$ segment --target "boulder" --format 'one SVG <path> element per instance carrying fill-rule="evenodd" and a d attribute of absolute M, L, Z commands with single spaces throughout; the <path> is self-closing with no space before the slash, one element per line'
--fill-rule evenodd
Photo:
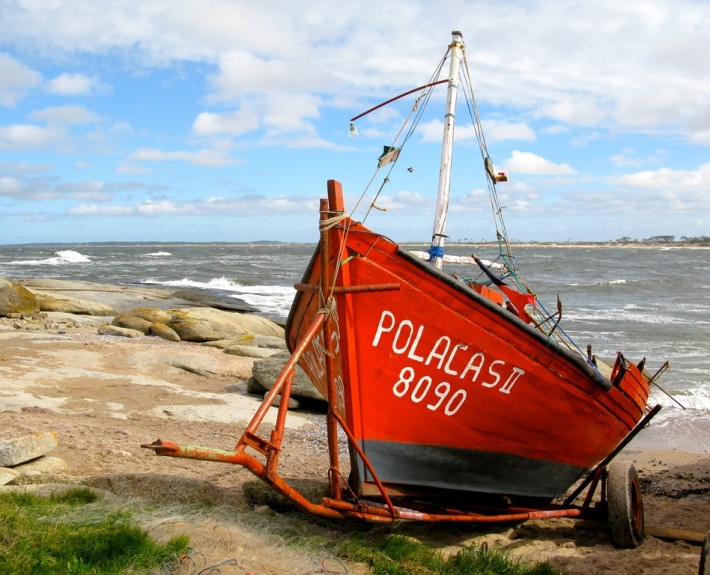
<path fill-rule="evenodd" d="M 65 461 L 59 457 L 47 456 L 43 456 L 19 465 L 13 468 L 19 476 L 10 483 L 14 484 L 24 484 L 37 482 L 48 476 L 60 474 L 67 469 L 67 465 Z"/>
<path fill-rule="evenodd" d="M 99 316 L 99 317 L 116 315 L 117 311 L 112 307 L 98 302 L 61 295 L 54 296 L 44 292 L 31 290 L 38 299 L 41 311 L 46 312 L 60 312 L 81 315 Z"/>
<path fill-rule="evenodd" d="M 10 468 L 0 467 L 0 486 L 2 486 L 15 481 L 20 474 L 16 471 Z"/>
<path fill-rule="evenodd" d="M 196 288 L 183 288 L 172 293 L 173 297 L 182 299 L 199 306 L 204 306 L 227 311 L 250 312 L 258 312 L 258 309 L 229 293 L 221 293 L 211 290 Z"/>
<path fill-rule="evenodd" d="M 284 337 L 280 337 L 263 335 L 255 335 L 255 343 L 257 347 L 274 349 L 283 350 L 287 349 L 286 341 Z"/>
<path fill-rule="evenodd" d="M 211 308 L 182 308 L 170 310 L 172 318 L 167 325 L 175 331 L 183 341 L 202 342 L 228 339 L 248 334 L 284 337 L 284 329 L 274 322 L 263 317 L 239 313 L 227 312 Z"/>
<path fill-rule="evenodd" d="M 263 358 L 269 357 L 277 353 L 277 350 L 266 348 L 262 348 L 251 346 L 235 345 L 224 349 L 224 352 L 229 355 L 233 355 L 242 357 Z"/>
<path fill-rule="evenodd" d="M 155 322 L 150 325 L 148 335 L 156 336 L 169 341 L 173 341 L 177 342 L 180 341 L 180 336 L 172 329 L 166 325 L 162 323 Z"/>
<path fill-rule="evenodd" d="M 145 335 L 149 334 L 153 322 L 147 320 L 139 317 L 132 316 L 128 316 L 125 314 L 120 314 L 111 322 L 113 326 L 139 331 Z"/>
<path fill-rule="evenodd" d="M 171 314 L 165 310 L 156 308 L 139 307 L 121 313 L 114 319 L 114 324 L 122 327 L 126 327 L 117 322 L 128 320 L 130 318 L 138 318 L 146 321 L 150 323 L 160 323 L 165 324 L 171 320 Z"/>
<path fill-rule="evenodd" d="M 56 448 L 58 444 L 57 432 L 43 432 L 31 435 L 10 439 L 0 441 L 0 466 L 5 467 L 13 467 L 44 455 Z"/>
<path fill-rule="evenodd" d="M 265 389 L 270 390 L 290 356 L 289 351 L 281 351 L 267 358 L 255 361 L 252 372 L 255 382 Z M 315 388 L 306 374 L 298 365 L 293 380 L 291 395 L 293 396 L 318 400 L 323 401 L 323 398 L 319 391 Z"/>
<path fill-rule="evenodd" d="M 115 326 L 108 324 L 102 324 L 98 329 L 98 335 L 104 335 L 126 337 L 133 338 L 144 337 L 145 335 L 142 331 L 137 330 Z"/>
<path fill-rule="evenodd" d="M 104 284 L 92 282 L 50 279 L 35 279 L 25 279 L 21 283 L 30 290 L 50 293 L 58 298 L 67 297 L 79 298 L 107 305 L 119 311 L 126 311 L 134 308 L 144 301 L 143 305 L 165 309 L 182 305 L 181 300 L 172 297 L 172 289 L 152 286 L 136 285 L 127 286 Z"/>
<path fill-rule="evenodd" d="M 0 276 L 0 316 L 7 316 L 11 314 L 16 314 L 29 315 L 39 313 L 40 307 L 38 298 L 29 290 L 17 283 Z"/>
<path fill-rule="evenodd" d="M 209 347 L 213 347 L 224 350 L 236 346 L 244 346 L 257 347 L 256 338 L 253 334 L 244 333 L 239 335 L 236 337 L 228 339 L 205 342 L 205 345 Z"/>

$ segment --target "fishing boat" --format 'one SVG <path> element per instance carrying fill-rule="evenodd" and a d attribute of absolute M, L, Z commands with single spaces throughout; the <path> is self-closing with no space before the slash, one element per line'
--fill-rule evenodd
<path fill-rule="evenodd" d="M 643 537 L 643 514 L 638 479 L 633 465 L 611 461 L 661 407 L 648 408 L 649 389 L 664 368 L 652 375 L 644 369 L 645 360 L 635 363 L 620 353 L 608 363 L 594 355 L 590 346 L 583 351 L 561 326 L 562 304 L 549 312 L 520 275 L 506 230 L 496 188 L 509 177 L 496 169 L 488 153 L 472 89 L 462 35 L 457 30 L 430 81 L 362 114 L 410 95 L 415 99 L 409 123 L 376 161 L 383 183 L 368 206 L 373 207 L 383 187 L 391 183 L 424 106 L 435 101 L 431 94 L 446 85 L 438 190 L 431 242 L 425 253 L 413 252 L 369 228 L 347 211 L 341 183 L 331 179 L 319 211 L 320 241 L 300 284 L 285 328 L 292 357 L 232 452 L 158 441 L 145 445 L 160 454 L 242 464 L 305 510 L 327 517 L 355 517 L 382 522 L 404 520 L 487 522 L 591 514 L 594 490 L 601 484 L 601 503 L 593 506 L 609 516 L 615 543 L 623 547 L 636 546 Z M 446 225 L 451 181 L 455 117 L 459 92 L 464 94 L 479 143 L 482 173 L 488 186 L 498 241 L 496 258 L 450 256 L 446 251 Z M 277 468 L 293 374 L 299 364 L 328 403 L 329 495 L 320 502 L 310 502 L 280 476 Z M 265 413 L 281 393 L 278 422 L 267 440 L 257 434 Z M 445 265 L 469 263 L 472 278 L 446 272 Z M 339 461 L 338 430 L 348 439 L 349 462 Z M 585 488 L 590 490 L 581 506 L 574 503 Z M 557 504 L 576 483 L 575 491 Z"/>

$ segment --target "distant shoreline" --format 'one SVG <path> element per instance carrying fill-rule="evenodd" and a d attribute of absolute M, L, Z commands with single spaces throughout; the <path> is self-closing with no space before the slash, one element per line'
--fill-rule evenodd
<path fill-rule="evenodd" d="M 688 242 L 659 243 L 643 242 L 533 242 L 519 242 L 513 241 L 509 244 L 514 247 L 549 248 L 627 248 L 650 249 L 710 249 L 710 244 L 704 244 Z M 448 240 L 447 245 L 460 247 L 497 246 L 498 242 L 491 241 L 471 242 L 465 241 L 461 242 Z M 406 246 L 426 246 L 430 244 L 420 242 L 399 242 L 399 245 Z"/>
<path fill-rule="evenodd" d="M 107 241 L 85 242 L 42 242 L 11 244 L 0 244 L 0 248 L 19 248 L 41 246 L 49 246 L 68 249 L 77 249 L 84 246 L 103 245 L 139 245 L 147 247 L 203 245 L 235 245 L 246 246 L 293 245 L 316 246 L 318 242 L 297 242 L 274 240 L 232 241 L 194 242 L 184 241 Z M 548 241 L 511 241 L 510 245 L 515 247 L 588 248 L 628 248 L 651 249 L 710 249 L 710 243 L 678 241 L 674 242 L 655 242 L 633 241 L 626 242 L 610 241 Z M 498 241 L 456 241 L 448 239 L 445 245 L 462 247 L 471 246 L 498 246 Z M 396 241 L 398 245 L 410 247 L 430 246 L 429 242 L 413 241 Z"/>

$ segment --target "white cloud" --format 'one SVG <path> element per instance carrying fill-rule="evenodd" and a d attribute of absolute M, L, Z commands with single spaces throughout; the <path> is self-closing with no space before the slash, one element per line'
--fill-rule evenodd
<path fill-rule="evenodd" d="M 710 162 L 702 165 L 696 170 L 676 170 L 668 168 L 663 168 L 653 171 L 648 170 L 626 175 L 617 180 L 622 184 L 637 188 L 653 190 L 664 190 L 702 192 L 710 198 Z"/>
<path fill-rule="evenodd" d="M 63 73 L 47 82 L 47 89 L 49 93 L 61 96 L 69 96 L 88 95 L 100 90 L 105 90 L 104 86 L 97 78 L 91 77 L 81 73 Z"/>
<path fill-rule="evenodd" d="M 556 164 L 538 155 L 529 152 L 513 151 L 510 158 L 504 163 L 504 169 L 512 173 L 536 175 L 565 175 L 578 173 L 566 163 Z"/>
<path fill-rule="evenodd" d="M 0 196 L 11 197 L 22 201 L 39 202 L 69 199 L 83 201 L 107 201 L 112 198 L 112 194 L 102 182 L 95 181 L 60 183 L 48 178 L 26 178 L 0 177 Z"/>
<path fill-rule="evenodd" d="M 201 215 L 220 215 L 243 216 L 263 215 L 265 213 L 283 214 L 298 213 L 313 213 L 317 211 L 318 201 L 313 198 L 295 197 L 289 196 L 269 197 L 257 195 L 251 195 L 234 198 L 212 197 L 181 203 L 170 200 L 146 200 L 134 205 L 110 205 L 84 204 L 73 207 L 69 211 L 70 215 L 85 216 L 124 216 L 128 215 L 149 216 L 184 215 L 196 216 Z"/>
<path fill-rule="evenodd" d="M 534 132 L 526 122 L 509 122 L 497 120 L 489 120 L 482 122 L 484 132 L 486 136 L 486 140 L 490 143 L 504 141 L 527 141 L 534 142 L 536 137 Z"/>
<path fill-rule="evenodd" d="M 21 182 L 15 178 L 3 176 L 0 176 L 0 196 L 14 196 L 18 193 L 21 188 Z"/>
<path fill-rule="evenodd" d="M 700 130 L 694 130 L 691 134 L 690 139 L 693 143 L 706 146 L 710 145 L 710 128 L 706 129 Z"/>
<path fill-rule="evenodd" d="M 509 211 L 544 208 L 577 213 L 569 197 L 589 192 L 589 203 L 599 209 L 636 210 L 639 220 L 663 219 L 665 202 L 675 210 L 696 208 L 698 220 L 707 212 L 708 168 L 677 169 L 703 154 L 710 143 L 710 76 L 707 62 L 710 3 L 693 0 L 612 0 L 556 2 L 516 0 L 504 9 L 494 0 L 458 0 L 457 6 L 439 0 L 395 0 L 385 3 L 369 0 L 348 4 L 312 0 L 306 9 L 283 0 L 263 4 L 241 0 L 153 0 L 45 2 L 0 2 L 5 54 L 0 54 L 0 105 L 15 107 L 0 130 L 0 150 L 25 152 L 48 148 L 64 157 L 25 155 L 56 181 L 71 179 L 67 166 L 91 164 L 91 175 L 110 181 L 116 172 L 149 173 L 151 181 L 195 180 L 179 184 L 211 193 L 228 179 L 245 189 L 310 190 L 314 174 L 291 165 L 303 158 L 335 168 L 356 187 L 354 169 L 368 151 L 376 152 L 373 142 L 352 142 L 347 155 L 294 154 L 292 148 L 344 150 L 348 117 L 426 80 L 456 26 L 463 31 L 486 136 L 496 158 L 510 157 L 503 167 L 511 173 L 511 182 L 498 189 Z M 194 209 L 248 208 L 245 202 L 216 197 L 205 203 L 176 201 L 168 188 L 159 199 L 122 206 L 99 206 L 125 215 L 190 213 Z M 389 142 L 390 127 L 406 107 L 404 99 L 359 121 L 360 133 Z M 382 205 L 402 210 L 430 202 L 413 191 L 382 197 Z M 97 73 L 121 91 L 121 99 L 93 98 L 85 106 L 59 106 L 65 96 L 78 100 L 107 91 Z M 441 142 L 441 121 L 421 125 L 426 140 Z M 457 137 L 473 141 L 473 127 L 458 119 Z M 266 151 L 285 159 L 268 170 L 268 178 L 255 179 L 266 172 Z M 237 145 L 251 169 L 235 169 Z M 619 172 L 619 168 L 636 172 L 611 181 L 603 171 Z M 542 185 L 537 175 L 546 175 L 543 201 L 529 184 Z M 673 155 L 686 162 L 651 171 L 641 169 L 665 165 Z M 108 124 L 121 122 L 130 129 L 113 133 Z M 104 200 L 83 200 L 87 212 Z M 215 183 L 214 171 L 197 169 L 224 165 Z M 70 127 L 96 123 L 88 133 Z M 582 162 L 575 146 L 584 146 L 588 153 Z M 426 163 L 413 161 L 423 178 Z M 571 166 L 584 166 L 584 178 Z M 443 100 L 443 85 L 433 98 Z M 13 180 L 2 182 L 9 191 Z"/>
<path fill-rule="evenodd" d="M 44 120 L 53 123 L 65 125 L 71 125 L 91 123 L 97 122 L 100 118 L 97 114 L 89 110 L 82 106 L 71 105 L 65 106 L 53 106 L 42 109 L 32 113 L 30 117 L 35 120 Z"/>
<path fill-rule="evenodd" d="M 293 92 L 305 90 L 316 91 L 320 89 L 328 89 L 328 78 L 315 64 L 299 54 L 293 54 L 299 58 L 284 58 L 260 57 L 245 50 L 235 50 L 223 54 L 220 59 L 220 72 L 211 82 L 215 90 L 210 99 L 219 102 L 230 102 L 246 94 Z"/>
<path fill-rule="evenodd" d="M 542 107 L 540 115 L 573 126 L 593 126 L 604 122 L 609 114 L 605 109 L 605 104 L 603 100 L 586 97 L 585 101 L 580 98 L 552 102 Z"/>
<path fill-rule="evenodd" d="M 145 162 L 167 162 L 174 161 L 187 162 L 191 164 L 206 167 L 220 167 L 239 163 L 239 160 L 229 157 L 227 146 L 216 146 L 210 149 L 204 149 L 193 151 L 186 150 L 170 151 L 165 151 L 152 148 L 141 148 L 130 154 L 127 159 L 130 161 Z"/>
<path fill-rule="evenodd" d="M 616 154 L 614 154 L 609 158 L 612 164 L 618 167 L 634 167 L 639 166 L 643 161 L 635 156 L 634 150 L 627 148 Z"/>
<path fill-rule="evenodd" d="M 6 54 L 0 53 L 0 105 L 5 106 L 14 106 L 24 95 L 28 91 L 34 88 L 40 84 L 42 79 L 41 74 L 19 62 Z"/>
<path fill-rule="evenodd" d="M 208 136 L 225 134 L 236 136 L 251 132 L 257 129 L 260 124 L 259 116 L 254 109 L 244 107 L 233 112 L 218 114 L 219 113 L 203 112 L 196 117 L 192 127 L 193 133 L 200 136 Z"/>
<path fill-rule="evenodd" d="M 72 3 L 8 5 L 0 9 L 6 40 L 20 46 L 39 42 L 47 51 L 123 54 L 135 66 L 151 66 L 178 61 L 197 61 L 220 67 L 212 79 L 212 101 L 237 104 L 244 95 L 306 90 L 336 95 L 345 90 L 351 98 L 411 85 L 411 77 L 424 77 L 432 54 L 437 54 L 452 27 L 450 5 L 420 0 L 387 3 L 364 1 L 353 6 L 312 0 L 307 11 L 289 4 L 212 0 L 207 6 L 196 0 L 177 2 L 129 0 L 110 4 L 79 0 Z M 455 26 L 464 31 L 480 99 L 508 105 L 577 126 L 600 122 L 610 127 L 681 126 L 696 141 L 705 142 L 708 126 L 686 121 L 707 110 L 710 91 L 706 60 L 710 14 L 706 2 L 647 0 L 552 3 L 539 1 L 524 2 L 502 11 L 498 2 L 490 0 L 476 3 L 476 9 L 458 10 Z M 65 73 L 53 81 L 60 93 L 85 93 L 93 89 L 92 77 Z M 428 25 L 425 30 L 413 25 L 426 14 Z M 102 34 L 96 34 L 96 21 L 103 22 Z M 495 26 L 480 24 L 495 21 Z"/>
<path fill-rule="evenodd" d="M 418 128 L 417 133 L 424 142 L 434 142 L 441 143 L 444 124 L 441 120 L 436 119 L 422 124 Z M 460 123 L 456 125 L 456 138 L 457 142 L 472 141 L 477 137 L 473 125 Z"/>
<path fill-rule="evenodd" d="M 408 190 L 402 190 L 392 194 L 385 192 L 380 195 L 374 204 L 381 210 L 405 211 L 409 212 L 414 211 L 419 211 L 423 208 L 431 208 L 434 204 L 434 198 L 427 197 L 420 193 Z"/>
<path fill-rule="evenodd" d="M 52 127 L 44 127 L 28 124 L 16 124 L 7 126 L 0 126 L 0 150 L 18 151 L 41 148 L 61 141 L 65 134 L 59 129 Z"/>

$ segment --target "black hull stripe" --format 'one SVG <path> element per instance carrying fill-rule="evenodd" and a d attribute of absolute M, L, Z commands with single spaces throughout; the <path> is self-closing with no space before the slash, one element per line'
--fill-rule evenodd
<path fill-rule="evenodd" d="M 379 441 L 363 441 L 363 447 L 366 455 L 372 464 L 381 481 L 385 483 L 481 493 L 551 498 L 561 496 L 578 479 L 583 475 L 586 469 L 567 464 L 506 454 L 428 445 Z M 364 467 L 358 457 L 359 478 L 365 476 Z M 372 480 L 368 472 L 367 481 Z"/>

